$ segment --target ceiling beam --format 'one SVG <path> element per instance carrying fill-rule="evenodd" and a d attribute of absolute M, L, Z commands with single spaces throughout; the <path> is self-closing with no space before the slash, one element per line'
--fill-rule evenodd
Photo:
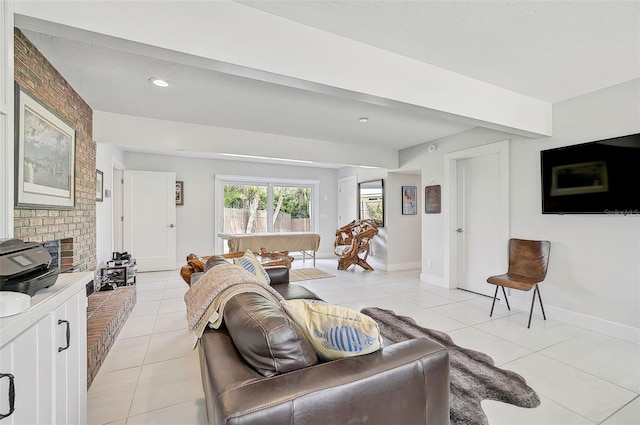
<path fill-rule="evenodd" d="M 202 2 L 154 1 L 137 2 L 117 1 L 93 2 L 63 1 L 17 1 L 16 6 L 16 25 L 37 26 L 48 22 L 94 34 L 95 41 L 119 45 L 121 49 L 146 50 L 148 55 L 159 54 L 183 63 L 196 61 L 218 71 L 322 93 L 344 96 L 382 105 L 401 105 L 420 108 L 431 114 L 460 122 L 531 137 L 551 135 L 551 104 L 432 66 L 428 64 L 303 25 L 229 1 Z"/>

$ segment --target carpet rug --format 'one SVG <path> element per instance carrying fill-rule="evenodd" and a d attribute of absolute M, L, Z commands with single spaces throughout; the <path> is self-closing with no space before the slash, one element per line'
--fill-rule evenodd
<path fill-rule="evenodd" d="M 306 268 L 302 269 L 291 269 L 290 274 L 289 281 L 292 282 L 307 280 L 320 279 L 324 278 L 335 277 L 333 274 L 328 273 L 316 268 Z"/>
<path fill-rule="evenodd" d="M 372 307 L 361 309 L 363 313 L 373 318 L 379 325 L 382 335 L 393 342 L 399 342 L 415 338 L 426 337 L 439 343 L 448 349 L 450 361 L 450 415 L 451 425 L 488 425 L 488 420 L 481 406 L 481 401 L 485 399 L 494 400 L 528 408 L 537 407 L 540 403 L 540 399 L 534 390 L 527 385 L 525 379 L 515 372 L 496 367 L 492 358 L 484 353 L 460 347 L 454 344 L 453 340 L 444 332 L 421 327 L 410 317 L 398 316 L 393 311 Z"/>

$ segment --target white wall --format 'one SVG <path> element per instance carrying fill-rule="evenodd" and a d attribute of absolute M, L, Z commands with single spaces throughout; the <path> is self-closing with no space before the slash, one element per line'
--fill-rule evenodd
<path fill-rule="evenodd" d="M 99 267 L 112 258 L 113 247 L 112 243 L 113 239 L 113 197 L 103 197 L 103 202 L 96 202 L 96 266 Z M 103 172 L 103 177 L 104 189 L 113 192 L 113 186 L 112 169 L 114 161 L 123 164 L 123 152 L 117 147 L 113 145 L 98 143 L 96 147 L 96 168 Z"/>
<path fill-rule="evenodd" d="M 320 181 L 320 198 L 319 214 L 327 217 L 320 220 L 320 228 L 318 232 L 321 237 L 319 255 L 332 256 L 337 206 L 337 184 L 336 171 L 332 169 L 264 164 L 253 162 L 245 162 L 128 152 L 124 158 L 126 169 L 135 170 L 176 172 L 177 180 L 184 180 L 184 206 L 177 206 L 176 216 L 178 264 L 183 264 L 188 253 L 195 253 L 201 255 L 209 255 L 217 252 L 214 245 L 218 230 L 214 228 L 214 216 L 216 209 L 214 191 L 214 175 L 231 175 L 316 180 Z"/>
<path fill-rule="evenodd" d="M 388 252 L 387 253 L 387 271 L 410 269 L 420 268 L 421 256 L 421 218 L 424 209 L 421 192 L 421 179 L 420 175 L 390 172 L 385 183 L 386 206 L 385 204 Z M 416 215 L 402 215 L 402 186 L 416 186 L 418 203 Z"/>
<path fill-rule="evenodd" d="M 437 151 L 429 153 L 425 144 L 400 152 L 401 168 L 411 169 L 417 166 L 422 170 L 422 185 L 443 184 L 444 168 L 444 154 L 475 146 L 510 139 L 510 233 L 512 237 L 550 240 L 552 244 L 550 265 L 547 280 L 540 286 L 548 317 L 616 335 L 629 340 L 640 341 L 640 216 L 568 215 L 541 215 L 540 150 L 640 132 L 640 80 L 634 80 L 626 83 L 572 99 L 554 105 L 553 137 L 533 140 L 484 129 L 475 129 L 440 140 Z M 445 246 L 444 216 L 449 208 L 444 204 L 442 214 L 422 215 L 422 279 L 448 287 L 449 282 L 444 282 Z M 513 304 L 528 310 L 531 294 L 513 290 Z M 434 268 L 426 269 L 427 258 L 432 260 Z"/>

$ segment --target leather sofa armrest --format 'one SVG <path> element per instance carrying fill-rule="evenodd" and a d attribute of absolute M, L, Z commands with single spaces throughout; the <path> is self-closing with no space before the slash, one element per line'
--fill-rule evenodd
<path fill-rule="evenodd" d="M 271 285 L 280 284 L 289 284 L 289 269 L 285 266 L 275 266 L 273 267 L 266 267 L 265 270 L 269 276 L 271 281 Z"/>
<path fill-rule="evenodd" d="M 438 424 L 449 423 L 449 360 L 447 350 L 436 342 L 422 338 L 394 344 L 368 355 L 342 359 L 251 382 L 245 378 L 216 396 L 207 395 L 207 407 L 209 424 L 243 425 L 253 423 L 302 423 L 310 425 L 324 425 L 328 423 L 415 424 Z M 215 405 L 210 405 L 210 396 L 217 400 Z"/>

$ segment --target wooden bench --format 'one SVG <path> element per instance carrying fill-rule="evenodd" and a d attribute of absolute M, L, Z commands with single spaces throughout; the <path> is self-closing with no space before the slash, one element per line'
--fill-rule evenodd
<path fill-rule="evenodd" d="M 87 388 L 89 388 L 128 317 L 135 305 L 137 300 L 136 286 L 124 286 L 113 290 L 95 292 L 88 296 L 87 321 Z"/>

